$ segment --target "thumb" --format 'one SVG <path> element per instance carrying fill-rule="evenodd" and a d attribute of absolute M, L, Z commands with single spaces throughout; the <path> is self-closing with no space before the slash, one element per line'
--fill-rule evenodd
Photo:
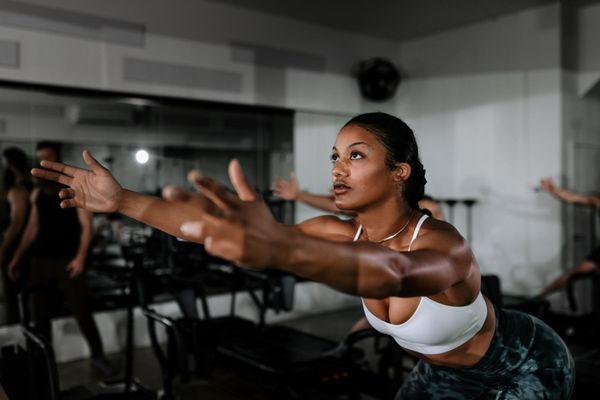
<path fill-rule="evenodd" d="M 232 184 L 241 200 L 246 201 L 252 201 L 257 199 L 257 194 L 248 183 L 241 166 L 237 159 L 232 159 L 229 165 L 229 176 Z"/>
<path fill-rule="evenodd" d="M 294 171 L 290 172 L 290 181 L 295 184 L 297 184 L 297 180 L 296 175 Z"/>
<path fill-rule="evenodd" d="M 85 162 L 91 169 L 94 173 L 98 174 L 102 174 L 106 172 L 107 171 L 91 154 L 88 150 L 84 150 L 83 153 L 83 158 Z"/>

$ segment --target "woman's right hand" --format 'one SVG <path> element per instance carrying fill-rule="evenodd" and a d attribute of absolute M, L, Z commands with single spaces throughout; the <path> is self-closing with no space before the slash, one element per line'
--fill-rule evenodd
<path fill-rule="evenodd" d="M 554 194 L 553 195 L 557 193 L 557 188 L 552 178 L 544 178 L 540 180 L 540 185 L 541 189 L 542 189 L 550 194 Z"/>
<path fill-rule="evenodd" d="M 275 195 L 285 200 L 297 200 L 299 195 L 300 191 L 298 187 L 298 183 L 294 172 L 291 172 L 289 181 L 279 178 L 272 184 L 271 189 Z"/>
<path fill-rule="evenodd" d="M 62 200 L 60 204 L 62 208 L 76 207 L 85 209 L 92 212 L 104 212 L 108 213 L 118 211 L 122 194 L 124 190 L 108 169 L 104 167 L 93 158 L 89 151 L 84 150 L 83 155 L 84 162 L 92 169 L 90 170 L 74 167 L 58 162 L 53 162 L 45 160 L 41 161 L 41 165 L 44 169 L 34 168 L 31 173 L 37 177 L 61 183 L 69 187 L 60 190 L 59 196 Z"/>

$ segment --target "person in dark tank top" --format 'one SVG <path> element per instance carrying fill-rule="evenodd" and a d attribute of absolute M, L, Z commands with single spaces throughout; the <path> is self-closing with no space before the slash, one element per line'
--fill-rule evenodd
<path fill-rule="evenodd" d="M 92 213 L 87 211 L 61 208 L 58 193 L 64 186 L 53 182 L 39 181 L 31 195 L 31 211 L 26 228 L 19 245 L 9 265 L 9 275 L 16 280 L 20 274 L 22 258 L 27 250 L 31 249 L 31 269 L 26 284 L 32 289 L 30 301 L 32 307 L 31 314 L 42 334 L 51 342 L 51 320 L 53 308 L 52 301 L 57 298 L 53 294 L 58 291 L 64 299 L 67 307 L 74 316 L 90 348 L 93 366 L 106 376 L 112 376 L 116 372 L 106 359 L 98 329 L 93 317 L 86 279 L 85 268 L 88 251 L 92 236 Z M 52 142 L 41 142 L 37 145 L 36 154 L 37 160 L 48 159 L 60 161 L 60 144 Z"/>
<path fill-rule="evenodd" d="M 30 207 L 29 200 L 31 189 L 31 181 L 29 177 L 29 164 L 26 154 L 22 149 L 15 147 L 7 147 L 2 153 L 3 174 L 2 179 L 2 186 L 0 190 L 0 267 L 2 271 L 2 283 L 4 291 L 4 301 L 6 308 L 6 316 L 4 322 L 8 324 L 13 324 L 19 322 L 18 309 L 18 292 L 24 280 L 15 282 L 8 277 L 8 263 L 11 259 L 19 243 L 27 221 Z M 21 269 L 26 276 L 29 264 L 26 256 Z"/>

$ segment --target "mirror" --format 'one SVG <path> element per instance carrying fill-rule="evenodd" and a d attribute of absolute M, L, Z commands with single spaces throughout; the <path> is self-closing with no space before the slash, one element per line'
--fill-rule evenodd
<path fill-rule="evenodd" d="M 293 111 L 280 109 L 204 102 L 170 98 L 151 97 L 77 89 L 11 84 L 0 89 L 0 152 L 13 148 L 21 149 L 27 157 L 28 168 L 35 164 L 37 142 L 47 141 L 58 142 L 64 163 L 84 167 L 81 151 L 87 149 L 114 174 L 123 186 L 129 189 L 159 196 L 164 185 L 174 185 L 190 189 L 186 177 L 189 170 L 196 169 L 221 182 L 228 184 L 227 165 L 231 158 L 239 158 L 249 179 L 269 201 L 269 184 L 278 176 L 288 176 L 293 167 Z M 171 268 L 189 265 L 191 269 L 203 256 L 199 250 L 196 259 L 172 259 L 172 252 L 182 243 L 117 215 L 98 215 L 93 217 L 94 235 L 88 257 L 86 278 L 95 311 L 123 307 L 123 301 L 120 293 L 118 268 L 125 268 L 135 261 L 134 250 L 142 248 L 157 252 L 151 257 L 145 257 L 143 268 Z M 6 269 L 17 242 L 6 249 L 2 267 L 2 284 L 0 288 L 0 324 L 18 323 L 17 292 L 28 284 L 31 266 L 19 266 L 20 280 L 15 283 L 7 276 Z M 4 235 L 10 224 L 10 206 L 7 200 L 7 183 L 3 181 L 0 212 L 0 230 Z M 271 204 L 277 218 L 291 223 L 294 205 L 273 200 Z M 4 160 L 0 169 L 0 176 L 6 176 L 8 167 Z M 29 257 L 36 257 L 36 244 L 30 248 Z M 58 309 L 54 314 L 61 315 L 65 310 Z M 223 290 L 228 290 L 228 283 L 223 283 Z M 220 290 L 218 282 L 212 290 Z M 37 237 L 43 246 L 44 238 Z"/>

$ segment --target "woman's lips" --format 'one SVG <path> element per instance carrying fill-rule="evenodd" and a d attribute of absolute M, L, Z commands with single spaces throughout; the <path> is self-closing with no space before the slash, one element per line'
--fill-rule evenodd
<path fill-rule="evenodd" d="M 333 187 L 335 195 L 342 195 L 346 193 L 352 189 L 348 186 L 343 184 L 334 184 L 334 187 Z"/>

